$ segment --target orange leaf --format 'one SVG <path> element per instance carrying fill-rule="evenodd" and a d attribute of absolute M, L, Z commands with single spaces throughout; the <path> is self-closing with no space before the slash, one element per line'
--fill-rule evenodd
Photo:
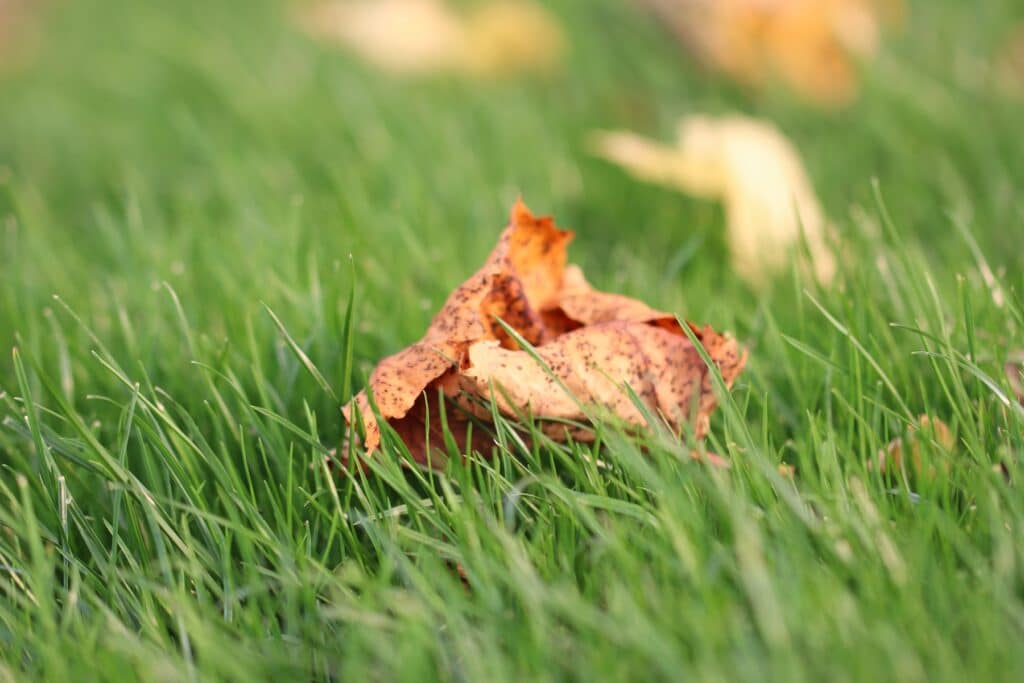
<path fill-rule="evenodd" d="M 527 351 L 502 349 L 494 342 L 481 342 L 470 347 L 469 365 L 462 373 L 462 388 L 480 396 L 490 396 L 492 387 L 502 413 L 512 416 L 525 412 L 539 417 L 578 421 L 587 420 L 582 406 L 601 406 L 625 422 L 638 426 L 645 424 L 644 417 L 624 387 L 628 386 L 646 407 L 673 426 L 686 424 L 691 413 L 697 417 L 696 432 L 699 438 L 706 432 L 706 419 L 715 406 L 715 398 L 707 368 L 688 338 L 678 329 L 671 331 L 644 323 L 613 321 L 584 327 L 566 334 L 535 350 L 547 367 L 539 366 Z M 742 367 L 743 360 L 734 341 L 725 341 L 709 329 L 703 331 L 705 345 L 714 349 L 727 384 L 731 383 Z"/>
<path fill-rule="evenodd" d="M 698 437 L 703 435 L 715 402 L 708 370 L 674 316 L 653 309 L 634 299 L 593 290 L 577 266 L 567 266 L 567 247 L 574 233 L 557 228 L 550 217 L 536 217 L 518 200 L 505 230 L 483 267 L 452 293 L 420 341 L 377 364 L 366 389 L 342 410 L 346 421 L 352 424 L 358 411 L 364 425 L 363 446 L 369 455 L 380 445 L 380 428 L 371 409 L 370 393 L 380 416 L 395 429 L 417 461 L 425 464 L 443 444 L 442 416 L 457 445 L 485 452 L 491 445 L 482 428 L 476 428 L 468 445 L 470 416 L 489 422 L 491 411 L 481 406 L 494 395 L 500 410 L 511 417 L 527 411 L 537 418 L 586 422 L 585 405 L 600 406 L 631 425 L 642 426 L 643 418 L 623 387 L 630 387 L 646 406 L 676 430 L 691 422 Z M 691 326 L 730 386 L 747 358 L 731 338 Z M 544 370 L 499 323 L 499 318 L 533 347 L 551 371 Z M 589 438 L 588 432 L 558 424 L 545 428 L 554 438 Z M 443 413 L 446 396 L 457 409 Z M 347 459 L 352 446 L 341 449 Z"/>
<path fill-rule="evenodd" d="M 872 57 L 877 50 L 881 25 L 900 21 L 903 13 L 902 0 L 638 0 L 663 20 L 689 51 L 708 67 L 754 87 L 762 87 L 779 78 L 805 97 L 825 106 L 840 106 L 849 102 L 859 90 L 857 60 Z"/>

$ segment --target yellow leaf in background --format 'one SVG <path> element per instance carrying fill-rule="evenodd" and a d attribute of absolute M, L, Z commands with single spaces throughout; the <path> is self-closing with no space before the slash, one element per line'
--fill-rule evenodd
<path fill-rule="evenodd" d="M 564 47 L 564 40 L 558 24 L 550 14 L 538 5 L 516 0 L 504 0 L 479 5 L 467 16 L 461 64 L 467 71 L 486 76 L 500 76 L 521 71 L 551 71 L 558 67 Z"/>
<path fill-rule="evenodd" d="M 639 179 L 676 188 L 687 194 L 724 201 L 727 222 L 727 239 L 734 267 L 738 274 L 752 284 L 759 284 L 791 262 L 802 234 L 806 239 L 814 275 L 822 284 L 831 281 L 835 271 L 835 259 L 826 246 L 826 236 L 830 229 L 796 149 L 772 124 L 741 116 L 720 117 L 690 116 L 680 122 L 676 147 L 662 144 L 628 132 L 599 133 L 595 138 L 595 150 L 598 155 L 619 165 Z"/>
<path fill-rule="evenodd" d="M 898 22 L 904 10 L 901 0 L 637 0 L 656 14 L 705 65 L 751 86 L 760 87 L 780 78 L 804 96 L 826 106 L 839 106 L 849 102 L 858 91 L 858 61 L 868 59 L 876 53 L 882 24 Z"/>
<path fill-rule="evenodd" d="M 309 7 L 301 16 L 301 24 L 313 36 L 345 46 L 374 66 L 395 73 L 415 74 L 449 71 L 484 77 L 496 77 L 526 71 L 548 71 L 558 66 L 564 43 L 559 25 L 544 9 L 523 0 L 500 0 L 476 6 L 464 15 L 442 0 L 327 0 Z"/>
<path fill-rule="evenodd" d="M 334 0 L 311 6 L 302 14 L 302 24 L 312 35 L 348 46 L 365 60 L 382 69 L 403 73 L 428 72 L 451 68 L 457 60 L 457 48 L 465 39 L 461 19 L 444 3 L 439 0 Z"/>

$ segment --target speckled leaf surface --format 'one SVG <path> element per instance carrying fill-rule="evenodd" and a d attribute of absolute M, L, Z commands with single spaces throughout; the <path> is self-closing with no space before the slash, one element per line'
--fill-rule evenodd
<path fill-rule="evenodd" d="M 637 299 L 593 290 L 578 267 L 567 264 L 567 247 L 574 233 L 558 228 L 550 217 L 536 217 L 518 200 L 496 246 L 481 269 L 454 290 L 420 341 L 378 363 L 366 387 L 342 410 L 347 424 L 361 424 L 361 449 L 369 456 L 380 446 L 381 430 L 377 415 L 393 428 L 418 462 L 440 463 L 445 449 L 445 427 L 458 446 L 486 454 L 493 443 L 481 422 L 490 421 L 489 401 L 493 399 L 504 416 L 587 423 L 593 409 L 639 428 L 645 424 L 644 412 L 657 416 L 677 432 L 688 426 L 701 438 L 706 432 L 708 419 L 716 404 L 709 369 L 673 314 L 655 310 Z M 729 387 L 744 367 L 746 355 L 734 340 L 707 327 L 691 326 Z M 589 431 L 552 424 L 544 431 L 554 438 L 588 439 Z M 351 457 L 358 444 L 343 446 L 343 458 Z M 648 409 L 641 412 L 630 392 Z M 521 349 L 517 337 L 533 348 Z"/>

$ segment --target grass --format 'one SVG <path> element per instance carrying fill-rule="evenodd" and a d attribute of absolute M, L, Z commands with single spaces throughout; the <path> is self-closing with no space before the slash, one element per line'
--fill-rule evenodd
<path fill-rule="evenodd" d="M 413 83 L 389 80 L 291 31 L 281 4 L 149 3 L 85 0 L 49 7 L 34 61 L 0 79 L 0 336 L 12 353 L 0 366 L 0 679 L 70 680 L 556 680 L 639 679 L 1020 680 L 1024 675 L 1024 499 L 1020 487 L 1024 416 L 1001 369 L 1009 351 L 1024 346 L 1020 103 L 992 91 L 983 62 L 1020 11 L 1011 3 L 915 3 L 912 22 L 868 71 L 861 101 L 843 113 L 812 112 L 779 91 L 758 99 L 687 67 L 668 37 L 616 0 L 558 2 L 574 48 L 563 75 L 540 81 L 473 84 L 437 76 Z M 379 358 L 417 339 L 446 294 L 481 262 L 520 191 L 531 206 L 579 232 L 572 254 L 598 284 L 737 334 L 751 350 L 749 367 L 716 417 L 708 446 L 734 463 L 726 472 L 688 462 L 681 445 L 659 435 L 635 440 L 601 424 L 597 446 L 524 445 L 514 424 L 498 424 L 499 457 L 453 464 L 441 474 L 403 471 L 393 442 L 366 479 L 339 480 L 321 464 L 343 432 L 338 407 Z M 667 137 L 681 113 L 738 111 L 771 118 L 794 139 L 844 240 L 842 277 L 826 290 L 789 273 L 761 291 L 748 290 L 727 266 L 719 207 L 633 182 L 584 152 L 587 130 L 620 126 Z M 920 448 L 937 474 L 882 476 L 866 463 L 922 413 L 944 420 L 958 437 L 952 454 L 925 438 Z"/>

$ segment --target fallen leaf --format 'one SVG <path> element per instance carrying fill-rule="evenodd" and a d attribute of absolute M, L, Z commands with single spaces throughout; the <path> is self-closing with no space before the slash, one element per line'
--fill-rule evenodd
<path fill-rule="evenodd" d="M 727 238 L 735 271 L 750 283 L 758 285 L 790 263 L 801 236 L 805 236 L 811 259 L 810 267 L 819 282 L 828 283 L 835 274 L 835 260 L 826 245 L 826 235 L 832 229 L 827 221 L 796 149 L 780 131 L 769 123 L 741 116 L 712 117 L 691 115 L 680 122 L 676 147 L 668 146 L 629 132 L 604 132 L 594 137 L 594 151 L 600 156 L 619 165 L 638 179 L 669 186 L 699 197 L 721 200 L 726 206 Z"/>
<path fill-rule="evenodd" d="M 452 293 L 419 342 L 381 361 L 370 376 L 368 387 L 342 409 L 348 424 L 362 423 L 362 446 L 368 456 L 381 444 L 381 430 L 371 406 L 394 429 L 418 463 L 441 464 L 445 451 L 443 419 L 458 448 L 486 453 L 493 446 L 485 430 L 472 421 L 491 422 L 490 400 L 492 396 L 499 410 L 511 419 L 526 415 L 545 421 L 544 430 L 551 438 L 587 440 L 594 436 L 586 426 L 595 411 L 639 428 L 647 422 L 624 388 L 628 386 L 646 409 L 677 430 L 690 426 L 698 438 L 704 435 L 716 401 L 708 369 L 675 316 L 651 308 L 634 299 L 592 289 L 577 266 L 567 265 L 567 247 L 574 233 L 557 228 L 550 217 L 535 217 L 520 200 L 513 208 L 510 221 L 483 267 Z M 732 338 L 690 325 L 729 387 L 745 365 L 746 355 Z M 502 325 L 500 319 L 536 350 L 524 350 Z M 342 459 L 350 458 L 354 443 L 342 447 Z"/>
<path fill-rule="evenodd" d="M 315 37 L 344 46 L 379 68 L 396 73 L 419 74 L 438 72 L 458 72 L 475 76 L 494 77 L 525 71 L 547 71 L 558 65 L 563 47 L 562 33 L 557 23 L 543 8 L 523 0 L 499 0 L 475 6 L 464 13 L 457 11 L 444 0 L 326 0 L 306 8 L 299 16 L 300 26 Z"/>
<path fill-rule="evenodd" d="M 942 420 L 921 414 L 916 425 L 911 425 L 904 436 L 893 440 L 876 455 L 876 467 L 883 474 L 895 474 L 905 471 L 932 479 L 936 476 L 937 471 L 934 463 L 925 460 L 925 454 L 922 448 L 922 443 L 930 443 L 938 446 L 940 450 L 948 455 L 954 452 L 956 445 L 956 439 L 951 430 Z M 949 468 L 949 461 L 944 459 L 938 461 L 941 468 L 946 472 Z"/>
<path fill-rule="evenodd" d="M 643 406 L 675 425 L 687 424 L 691 415 L 696 418 L 695 431 L 697 438 L 703 437 L 707 429 L 707 417 L 715 407 L 715 397 L 706 367 L 697 350 L 684 335 L 642 322 L 611 321 L 584 327 L 565 334 L 535 350 L 545 366 L 536 363 L 528 351 L 503 349 L 497 342 L 480 342 L 469 348 L 469 366 L 461 372 L 461 389 L 473 396 L 488 396 L 493 385 L 495 399 L 502 413 L 509 416 L 525 414 L 556 420 L 586 421 L 586 406 L 600 406 L 611 415 L 634 426 L 646 424 L 645 416 L 622 386 L 629 386 Z M 721 365 L 729 374 L 739 363 L 738 353 L 734 345 L 729 349 L 714 349 Z M 707 327 L 701 334 L 708 340 L 713 332 Z"/>
<path fill-rule="evenodd" d="M 872 57 L 877 51 L 882 25 L 899 21 L 904 11 L 901 0 L 637 0 L 659 17 L 703 64 L 750 86 L 761 87 L 781 79 L 803 96 L 825 106 L 841 106 L 852 100 L 858 92 L 858 61 Z"/>

